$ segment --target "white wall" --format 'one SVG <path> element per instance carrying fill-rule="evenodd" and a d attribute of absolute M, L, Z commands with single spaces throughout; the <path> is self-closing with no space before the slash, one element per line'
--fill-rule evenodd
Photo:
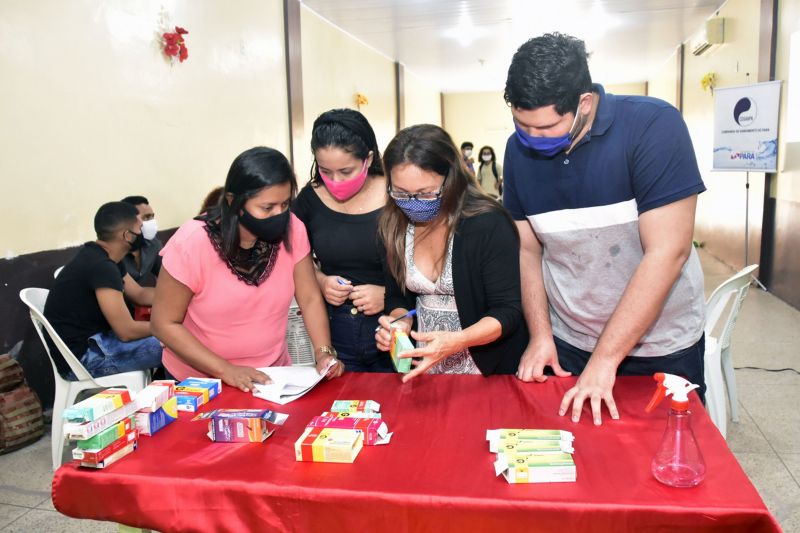
<path fill-rule="evenodd" d="M 401 127 L 406 127 L 419 124 L 433 124 L 441 126 L 441 94 L 435 86 L 405 68 L 404 73 L 404 123 Z"/>
<path fill-rule="evenodd" d="M 334 26 L 304 6 L 301 6 L 301 37 L 304 117 L 304 141 L 295 145 L 295 170 L 301 184 L 307 182 L 313 158 L 310 151 L 310 140 L 313 122 L 323 112 L 336 108 L 356 108 L 355 93 L 363 93 L 370 101 L 360 109 L 370 123 L 375 132 L 379 147 L 383 151 L 396 132 L 396 104 L 394 62 Z"/>
<path fill-rule="evenodd" d="M 239 152 L 258 144 L 268 145 L 285 152 L 289 149 L 284 58 L 282 1 L 242 0 L 232 3 L 209 0 L 81 0 L 4 0 L 0 5 L 0 168 L 3 193 L 0 252 L 6 256 L 66 246 L 95 238 L 91 221 L 100 204 L 132 194 L 143 194 L 152 201 L 162 228 L 176 226 L 195 214 L 208 189 L 223 183 L 230 163 Z M 158 41 L 161 32 L 177 24 L 186 28 L 189 59 L 182 64 L 170 64 L 162 55 Z"/>

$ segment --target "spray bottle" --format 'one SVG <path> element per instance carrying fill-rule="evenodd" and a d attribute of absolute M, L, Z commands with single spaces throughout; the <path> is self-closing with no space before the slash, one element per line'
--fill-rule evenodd
<path fill-rule="evenodd" d="M 663 373 L 655 373 L 654 378 L 658 383 L 657 390 L 644 411 L 650 412 L 668 395 L 672 396 L 666 429 L 657 452 L 651 463 L 651 470 L 655 478 L 662 483 L 675 487 L 694 487 L 704 480 L 706 467 L 691 426 L 691 413 L 688 409 L 688 393 L 699 386 L 677 376 Z"/>

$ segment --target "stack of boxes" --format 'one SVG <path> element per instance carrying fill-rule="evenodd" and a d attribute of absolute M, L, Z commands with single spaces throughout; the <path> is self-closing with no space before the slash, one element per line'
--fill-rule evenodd
<path fill-rule="evenodd" d="M 221 393 L 222 389 L 222 379 L 189 377 L 177 385 L 174 390 L 177 398 L 177 411 L 196 412 L 203 404 L 207 403 Z"/>
<path fill-rule="evenodd" d="M 64 410 L 62 415 L 64 419 L 64 434 L 66 438 L 77 440 L 77 447 L 72 451 L 73 458 L 80 461 L 80 466 L 103 469 L 136 450 L 138 436 L 133 415 L 137 409 L 137 405 L 128 389 L 111 388 L 84 400 Z"/>
<path fill-rule="evenodd" d="M 137 430 L 142 435 L 150 436 L 177 419 L 177 398 L 175 394 L 175 382 L 171 380 L 154 381 L 138 394 L 136 399 L 139 408 L 135 416 Z"/>
<path fill-rule="evenodd" d="M 487 430 L 487 438 L 491 452 L 496 454 L 495 469 L 496 476 L 502 474 L 509 483 L 576 482 L 576 467 L 572 456 L 574 437 L 572 433 L 560 430 L 518 429 Z"/>
<path fill-rule="evenodd" d="M 379 403 L 370 400 L 336 400 L 330 410 L 312 418 L 301 437 L 295 443 L 296 461 L 352 463 L 364 445 L 388 444 L 392 436 L 381 416 Z"/>

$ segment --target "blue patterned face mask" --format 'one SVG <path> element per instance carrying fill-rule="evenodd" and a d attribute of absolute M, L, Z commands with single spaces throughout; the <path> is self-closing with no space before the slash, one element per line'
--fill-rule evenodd
<path fill-rule="evenodd" d="M 442 201 L 441 197 L 431 200 L 421 200 L 413 197 L 406 199 L 400 199 L 392 198 L 395 203 L 413 223 L 426 223 L 436 218 L 439 213 Z"/>

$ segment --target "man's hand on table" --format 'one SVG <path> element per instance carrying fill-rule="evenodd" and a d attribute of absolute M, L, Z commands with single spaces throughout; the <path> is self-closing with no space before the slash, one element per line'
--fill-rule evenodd
<path fill-rule="evenodd" d="M 585 401 L 589 399 L 594 425 L 602 425 L 601 410 L 604 401 L 613 420 L 619 419 L 619 414 L 612 393 L 616 375 L 617 365 L 612 361 L 605 361 L 592 356 L 573 387 L 565 393 L 559 408 L 559 415 L 563 416 L 571 412 L 572 422 L 578 422 L 580 418 L 582 409 Z"/>
<path fill-rule="evenodd" d="M 516 376 L 522 381 L 527 382 L 533 381 L 540 382 L 546 381 L 547 377 L 544 373 L 544 367 L 550 366 L 557 377 L 569 377 L 572 373 L 562 369 L 559 364 L 555 344 L 551 337 L 545 340 L 531 340 L 521 358 Z"/>

